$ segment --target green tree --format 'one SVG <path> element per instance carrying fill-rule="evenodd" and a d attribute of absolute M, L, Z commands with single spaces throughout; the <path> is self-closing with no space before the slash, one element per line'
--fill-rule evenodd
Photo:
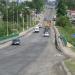
<path fill-rule="evenodd" d="M 17 21 L 17 17 L 18 15 L 18 19 L 20 23 L 22 21 L 22 17 L 24 17 L 25 18 L 25 22 L 26 20 L 26 15 L 30 15 L 30 11 L 29 8 L 25 8 L 28 7 L 24 4 L 26 3 L 21 3 L 17 5 L 17 3 L 16 2 L 12 2 L 9 4 L 8 13 L 8 21 L 11 22 L 9 21 L 13 22 L 13 19 L 16 23 Z M 3 16 L 3 20 L 6 21 L 7 21 L 7 12 L 5 12 Z M 21 13 L 23 16 L 20 16 Z M 14 16 L 14 20 L 13 18 Z M 17 11 L 18 11 L 18 12 L 17 13 Z"/>
<path fill-rule="evenodd" d="M 44 0 L 32 0 L 34 8 L 35 10 L 36 8 L 39 13 L 42 9 L 44 4 Z"/>
<path fill-rule="evenodd" d="M 56 24 L 57 25 L 62 27 L 71 26 L 71 24 L 68 17 L 64 16 L 61 16 L 57 19 Z"/>
<path fill-rule="evenodd" d="M 2 14 L 3 16 L 5 11 L 6 7 L 5 9 L 6 5 L 6 1 L 4 0 L 0 0 L 0 11 Z"/>
<path fill-rule="evenodd" d="M 64 0 L 64 1 L 68 7 L 68 9 L 75 9 L 75 0 Z"/>
<path fill-rule="evenodd" d="M 31 2 L 25 1 L 27 2 L 23 3 L 31 9 L 34 9 L 34 4 L 31 0 Z"/>
<path fill-rule="evenodd" d="M 67 14 L 66 10 L 66 6 L 64 1 L 62 0 L 58 0 L 57 11 L 57 16 L 62 16 L 60 15 L 65 16 Z"/>

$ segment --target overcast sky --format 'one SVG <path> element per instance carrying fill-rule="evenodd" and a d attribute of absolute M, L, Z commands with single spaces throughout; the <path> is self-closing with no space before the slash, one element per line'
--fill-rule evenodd
<path fill-rule="evenodd" d="M 47 0 L 50 1 L 56 1 L 54 0 Z"/>
<path fill-rule="evenodd" d="M 21 1 L 33 1 L 31 0 L 18 0 Z M 18 1 L 16 0 L 9 0 L 12 1 Z M 54 0 L 47 0 L 50 1 L 56 1 Z"/>
<path fill-rule="evenodd" d="M 12 1 L 20 1 L 18 2 L 23 1 L 33 1 L 31 0 L 9 0 Z"/>
<path fill-rule="evenodd" d="M 26 1 L 33 1 L 31 0 L 9 0 L 12 1 L 17 1 L 21 2 Z M 57 1 L 55 0 L 47 0 L 50 1 Z"/>

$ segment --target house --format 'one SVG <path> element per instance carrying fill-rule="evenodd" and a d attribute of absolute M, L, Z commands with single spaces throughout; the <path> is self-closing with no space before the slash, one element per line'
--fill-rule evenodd
<path fill-rule="evenodd" d="M 75 10 L 67 10 L 67 16 L 69 17 L 70 21 L 75 21 Z"/>

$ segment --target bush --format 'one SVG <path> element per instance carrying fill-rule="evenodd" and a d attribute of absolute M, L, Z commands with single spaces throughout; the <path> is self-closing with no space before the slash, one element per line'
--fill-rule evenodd
<path fill-rule="evenodd" d="M 71 24 L 68 17 L 64 16 L 61 16 L 57 18 L 56 25 L 59 26 L 63 27 L 67 26 L 71 26 Z"/>
<path fill-rule="evenodd" d="M 60 34 L 62 34 L 67 40 L 69 42 L 75 46 L 75 38 L 71 36 L 73 35 L 71 34 L 75 34 L 75 27 L 71 27 L 65 26 L 67 27 L 62 28 L 64 27 L 59 27 Z"/>
<path fill-rule="evenodd" d="M 64 1 L 65 0 L 58 0 L 57 11 L 57 15 L 58 17 L 62 15 L 63 16 L 67 15 L 67 11 L 65 10 L 67 10 L 66 5 Z"/>

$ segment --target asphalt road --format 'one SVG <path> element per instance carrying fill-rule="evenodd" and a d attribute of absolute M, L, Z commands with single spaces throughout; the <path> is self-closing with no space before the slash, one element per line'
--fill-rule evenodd
<path fill-rule="evenodd" d="M 56 50 L 54 42 L 54 32 L 51 27 L 50 31 L 50 35 L 49 39 L 48 37 L 43 37 L 43 28 L 42 30 L 41 28 L 39 33 L 33 33 L 33 31 L 29 33 L 25 36 L 21 38 L 21 46 L 11 46 L 0 50 L 0 75 L 60 75 L 59 72 L 58 73 L 56 69 L 58 68 L 58 71 L 60 71 L 60 70 L 57 65 L 57 64 L 65 59 L 64 55 L 59 52 L 57 51 L 59 50 Z M 63 70 L 61 71 L 62 75 L 64 75 Z"/>
<path fill-rule="evenodd" d="M 47 75 L 43 72 L 46 72 L 50 70 L 52 74 L 50 75 L 56 75 L 56 73 L 51 71 L 53 71 L 52 66 L 53 68 L 53 64 L 54 65 L 60 61 L 61 61 L 65 58 L 64 57 L 62 54 L 58 53 L 58 52 L 55 48 L 53 38 L 51 35 L 48 39 L 48 37 L 43 37 L 43 29 L 40 29 L 40 33 L 35 33 L 31 32 L 27 34 L 27 36 L 22 37 L 21 40 L 21 46 L 11 46 L 4 49 L 1 49 L 0 52 L 0 75 L 41 75 L 43 74 L 39 74 L 42 73 L 44 74 L 42 75 Z M 51 31 L 52 33 L 52 30 Z"/>

